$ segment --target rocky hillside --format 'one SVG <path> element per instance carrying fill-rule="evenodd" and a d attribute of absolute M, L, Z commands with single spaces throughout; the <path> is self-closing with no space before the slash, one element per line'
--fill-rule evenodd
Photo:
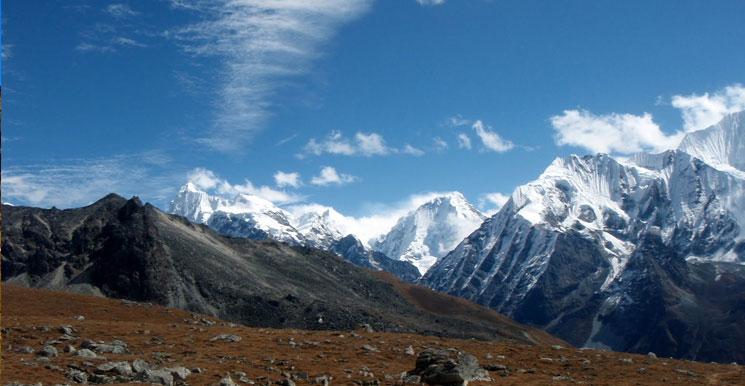
<path fill-rule="evenodd" d="M 144 205 L 136 198 L 128 200 L 115 195 L 110 195 L 88 207 L 65 210 L 4 206 L 2 261 L 3 281 L 24 286 L 66 290 L 160 304 L 215 316 L 253 326 L 280 328 L 329 329 L 349 329 L 365 322 L 377 330 L 409 332 L 488 339 L 509 339 L 527 343 L 555 341 L 548 334 L 519 325 L 500 315 L 470 303 L 451 301 L 452 297 L 417 287 L 413 297 L 409 288 L 391 277 L 354 266 L 332 253 L 305 247 L 295 247 L 277 242 L 223 237 L 204 225 L 194 224 L 182 217 L 165 214 L 149 204 Z M 430 303 L 442 304 L 439 308 L 424 307 Z"/>
<path fill-rule="evenodd" d="M 248 328 L 211 317 L 149 304 L 3 285 L 2 307 L 3 311 L 2 337 L 3 345 L 0 378 L 1 384 L 64 384 L 113 382 L 130 383 L 135 381 L 159 384 L 225 385 L 244 384 L 271 385 L 345 384 L 368 385 L 417 384 L 443 373 L 443 367 L 434 367 L 428 372 L 419 370 L 415 376 L 408 373 L 438 359 L 436 349 L 450 349 L 451 353 L 461 352 L 459 367 L 447 374 L 466 375 L 471 372 L 492 381 L 471 381 L 468 385 L 536 385 L 581 383 L 596 385 L 745 385 L 745 367 L 729 365 L 719 365 L 673 360 L 647 355 L 633 355 L 550 345 L 523 345 L 506 341 L 459 340 L 418 335 L 380 332 L 361 326 L 352 330 L 330 331 Z"/>

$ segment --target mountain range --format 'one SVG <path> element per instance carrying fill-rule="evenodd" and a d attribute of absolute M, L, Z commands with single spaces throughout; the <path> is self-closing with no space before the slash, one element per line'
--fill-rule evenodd
<path fill-rule="evenodd" d="M 176 197 L 170 204 L 168 212 L 182 216 L 193 222 L 205 224 L 222 235 L 260 240 L 271 239 L 291 244 L 311 247 L 334 252 L 354 263 L 364 267 L 387 271 L 405 280 L 412 281 L 417 279 L 464 238 L 482 223 L 486 217 L 471 205 L 460 192 L 444 193 L 433 197 L 400 218 L 388 232 L 367 243 L 349 232 L 347 225 L 348 219 L 333 208 L 319 205 L 305 205 L 284 209 L 256 195 L 238 194 L 231 196 L 211 195 L 189 182 L 181 187 Z M 351 250 L 346 244 L 355 245 Z M 417 267 L 413 272 L 410 267 Z M 361 259 L 360 254 L 367 256 Z"/>
<path fill-rule="evenodd" d="M 640 154 L 621 160 L 602 154 L 581 157 L 573 155 L 555 160 L 538 179 L 516 189 L 502 209 L 490 218 L 427 272 L 420 282 L 432 288 L 479 302 L 527 324 L 538 326 L 578 346 L 601 347 L 621 351 L 648 352 L 689 359 L 725 361 L 745 361 L 745 244 L 741 230 L 745 222 L 745 183 L 743 143 L 745 136 L 745 112 L 725 117 L 718 125 L 686 135 L 678 149 L 656 154 Z"/>
<path fill-rule="evenodd" d="M 497 313 L 464 300 L 398 281 L 389 274 L 355 267 L 334 254 L 317 249 L 269 240 L 262 241 L 221 236 L 205 225 L 192 223 L 183 217 L 167 214 L 137 198 L 127 199 L 111 194 L 87 207 L 64 210 L 3 205 L 2 278 L 6 284 L 67 291 L 160 304 L 214 316 L 252 326 L 314 330 L 351 330 L 365 324 L 379 331 L 410 332 L 464 338 L 508 340 L 525 344 L 561 342 L 542 331 L 520 325 Z"/>
<path fill-rule="evenodd" d="M 64 211 L 4 206 L 3 280 L 30 286 L 64 289 L 151 301 L 255 324 L 309 328 L 346 328 L 357 322 L 374 323 L 384 329 L 482 337 L 503 334 L 505 319 L 449 317 L 448 304 L 460 301 L 399 283 L 384 275 L 353 267 L 337 257 L 369 270 L 389 272 L 401 279 L 486 306 L 527 325 L 538 327 L 576 346 L 598 348 L 707 361 L 745 362 L 745 175 L 745 112 L 730 114 L 714 126 L 685 135 L 677 149 L 655 154 L 642 153 L 623 158 L 604 154 L 556 158 L 536 180 L 516 188 L 505 205 L 488 219 L 456 191 L 436 196 L 402 216 L 388 232 L 367 241 L 347 230 L 348 219 L 331 207 L 308 205 L 294 212 L 255 195 L 239 194 L 230 197 L 206 193 L 191 182 L 184 185 L 169 207 L 170 216 L 138 201 L 111 195 L 88 207 Z M 511 332 L 528 330 L 513 324 Z"/>

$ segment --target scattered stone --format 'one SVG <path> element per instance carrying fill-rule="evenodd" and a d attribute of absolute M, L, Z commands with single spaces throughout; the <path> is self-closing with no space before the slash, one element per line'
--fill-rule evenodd
<path fill-rule="evenodd" d="M 543 362 L 545 362 L 550 363 L 554 361 L 552 358 L 545 357 L 541 357 L 539 360 Z"/>
<path fill-rule="evenodd" d="M 573 378 L 567 375 L 558 375 L 560 376 L 555 376 L 552 378 L 554 382 L 555 381 L 560 381 L 573 382 L 574 380 Z"/>
<path fill-rule="evenodd" d="M 76 351 L 75 347 L 71 345 L 66 345 L 63 350 L 66 353 L 74 354 Z"/>
<path fill-rule="evenodd" d="M 315 377 L 314 381 L 313 379 L 313 384 L 325 386 L 329 386 L 330 382 L 330 377 L 326 375 L 322 375 L 322 376 Z"/>
<path fill-rule="evenodd" d="M 77 350 L 75 354 L 80 357 L 94 359 L 98 357 L 96 353 L 86 348 L 82 348 L 84 349 Z"/>
<path fill-rule="evenodd" d="M 620 361 L 624 363 L 630 364 L 633 363 L 633 359 L 629 358 L 621 358 Z"/>
<path fill-rule="evenodd" d="M 75 332 L 72 326 L 66 325 L 62 325 L 64 326 L 60 326 L 59 331 L 64 335 L 70 336 L 74 336 L 75 334 Z"/>
<path fill-rule="evenodd" d="M 375 347 L 371 345 L 366 344 L 362 346 L 362 349 L 368 352 L 379 352 L 379 350 Z"/>
<path fill-rule="evenodd" d="M 499 364 L 490 364 L 482 366 L 484 369 L 491 372 L 495 372 L 499 374 L 501 377 L 505 377 L 509 375 L 509 371 L 507 367 L 507 366 Z"/>
<path fill-rule="evenodd" d="M 219 386 L 237 386 L 237 385 L 228 374 L 227 376 L 221 379 L 219 383 Z"/>
<path fill-rule="evenodd" d="M 50 358 L 50 357 L 54 357 L 58 356 L 58 352 L 56 348 L 50 345 L 46 345 L 36 354 L 39 356 Z"/>
<path fill-rule="evenodd" d="M 409 371 L 409 375 L 419 375 L 422 382 L 433 385 L 466 385 L 469 381 L 476 380 L 491 381 L 491 379 L 486 371 L 480 367 L 477 359 L 472 355 L 452 349 L 444 350 L 430 349 L 426 349 L 419 354 L 416 360 L 416 365 L 414 370 Z"/>
<path fill-rule="evenodd" d="M 231 334 L 220 334 L 210 339 L 210 341 L 220 341 L 233 342 L 237 342 L 241 341 L 242 338 L 239 336 Z"/>
<path fill-rule="evenodd" d="M 77 383 L 79 383 L 84 384 L 88 382 L 88 375 L 86 372 L 75 369 L 70 369 L 67 374 L 67 377 L 73 381 Z"/>
<path fill-rule="evenodd" d="M 143 371 L 139 377 L 142 381 L 147 383 L 164 385 L 169 386 L 173 386 L 173 377 L 171 373 L 167 371 L 163 370 L 148 370 Z"/>
<path fill-rule="evenodd" d="M 190 370 L 186 368 L 181 366 L 176 366 L 178 367 L 173 367 L 165 368 L 162 370 L 168 371 L 172 374 L 175 379 L 183 381 L 191 374 Z"/>
<path fill-rule="evenodd" d="M 283 386 L 296 386 L 295 382 L 288 378 L 284 378 L 284 379 L 280 381 L 280 385 Z"/>
<path fill-rule="evenodd" d="M 133 371 L 138 374 L 150 369 L 150 365 L 145 361 L 141 359 L 137 359 L 132 362 L 131 366 Z"/>
<path fill-rule="evenodd" d="M 115 380 L 115 378 L 107 375 L 101 374 L 93 374 L 89 376 L 89 382 L 91 383 L 104 384 L 113 383 Z"/>
<path fill-rule="evenodd" d="M 28 346 L 20 346 L 15 349 L 16 352 L 24 354 L 31 354 L 35 352 L 35 351 L 32 347 Z"/>
<path fill-rule="evenodd" d="M 411 345 L 409 345 L 404 351 L 405 354 L 408 355 L 413 356 L 415 355 L 415 351 Z"/>
<path fill-rule="evenodd" d="M 552 347 L 551 345 L 552 349 L 556 350 L 560 350 L 563 349 L 563 346 L 559 345 L 552 345 Z"/>
<path fill-rule="evenodd" d="M 110 362 L 104 363 L 100 365 L 96 368 L 96 373 L 103 374 L 107 374 L 120 375 L 125 377 L 129 377 L 133 375 L 133 371 L 131 366 L 129 362 L 123 361 L 119 361 L 115 362 Z"/>
<path fill-rule="evenodd" d="M 414 384 L 418 385 L 421 384 L 421 377 L 417 375 L 408 375 L 404 373 L 403 372 L 401 381 L 405 384 Z"/>
<path fill-rule="evenodd" d="M 689 370 L 683 369 L 675 369 L 675 370 L 677 373 L 693 377 L 696 377 L 697 375 L 697 374 Z"/>
<path fill-rule="evenodd" d="M 84 321 L 85 319 L 86 318 L 82 315 L 78 315 L 74 317 L 75 320 L 80 321 Z"/>
<path fill-rule="evenodd" d="M 653 352 L 649 352 L 647 355 L 648 357 L 652 359 L 656 359 L 657 357 L 657 355 Z"/>

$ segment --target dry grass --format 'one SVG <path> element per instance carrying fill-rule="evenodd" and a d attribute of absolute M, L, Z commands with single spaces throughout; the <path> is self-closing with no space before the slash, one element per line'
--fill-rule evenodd
<path fill-rule="evenodd" d="M 510 376 L 500 377 L 494 373 L 495 382 L 475 384 L 526 385 L 567 384 L 579 382 L 594 385 L 690 385 L 713 384 L 745 385 L 745 372 L 742 366 L 711 364 L 650 358 L 646 356 L 568 348 L 556 349 L 549 346 L 526 346 L 509 343 L 446 339 L 408 334 L 258 329 L 231 325 L 217 320 L 211 327 L 199 321 L 202 317 L 184 311 L 143 304 L 126 304 L 120 301 L 66 293 L 3 286 L 2 305 L 3 347 L 1 380 L 3 385 L 13 381 L 44 384 L 71 383 L 60 370 L 44 368 L 47 364 L 38 362 L 35 355 L 13 352 L 16 347 L 29 346 L 37 350 L 47 341 L 60 336 L 59 325 L 73 325 L 80 339 L 70 342 L 77 347 L 82 339 L 110 341 L 117 338 L 128 343 L 131 354 L 107 356 L 109 360 L 132 360 L 140 358 L 156 364 L 156 353 L 164 353 L 162 366 L 182 365 L 190 368 L 201 367 L 205 372 L 189 376 L 188 383 L 193 385 L 214 384 L 228 372 L 243 371 L 253 380 L 263 377 L 272 381 L 283 379 L 282 373 L 307 372 L 311 378 L 325 374 L 333 377 L 332 384 L 350 384 L 354 381 L 366 379 L 360 372 L 364 366 L 383 384 L 395 384 L 387 375 L 397 379 L 398 374 L 413 368 L 414 357 L 405 354 L 404 349 L 410 345 L 417 351 L 427 347 L 457 348 L 475 354 L 482 364 L 503 364 L 510 368 Z M 83 364 L 79 358 L 62 352 L 59 344 L 60 355 L 48 363 L 63 368 L 72 363 Z M 243 338 L 238 343 L 210 342 L 211 338 L 222 333 L 236 334 Z M 379 352 L 367 352 L 362 345 L 375 346 Z M 558 380 L 556 376 L 569 376 L 573 381 Z M 86 316 L 84 321 L 75 320 L 76 315 Z M 431 305 L 442 311 L 446 305 Z M 49 331 L 43 333 L 42 326 L 49 326 Z M 294 348 L 289 342 L 292 337 L 295 343 Z"/>

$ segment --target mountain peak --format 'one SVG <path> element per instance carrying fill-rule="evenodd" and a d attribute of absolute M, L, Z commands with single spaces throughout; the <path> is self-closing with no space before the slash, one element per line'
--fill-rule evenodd
<path fill-rule="evenodd" d="M 703 161 L 720 170 L 729 171 L 736 169 L 741 172 L 745 172 L 745 110 L 727 115 L 718 123 L 705 129 L 686 134 L 677 148 Z"/>
<path fill-rule="evenodd" d="M 452 249 L 466 236 L 478 227 L 486 217 L 471 205 L 460 192 L 449 192 L 437 196 L 424 203 L 400 219 L 388 233 L 372 243 L 374 249 L 392 258 L 410 262 L 416 266 L 422 274 L 428 270 L 440 258 Z"/>

